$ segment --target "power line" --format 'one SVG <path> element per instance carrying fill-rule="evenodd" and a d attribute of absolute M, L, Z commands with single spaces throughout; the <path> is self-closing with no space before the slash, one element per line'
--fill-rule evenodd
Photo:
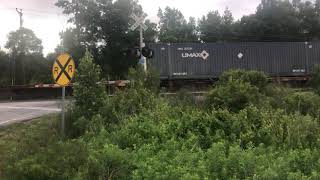
<path fill-rule="evenodd" d="M 51 11 L 53 12 L 43 10 L 31 9 L 24 9 L 26 8 L 22 9 L 26 12 L 31 13 L 43 14 L 52 15 L 64 15 L 63 13 L 55 12 Z M 17 8 L 5 7 L 0 7 L 0 10 L 15 11 L 16 9 Z"/>

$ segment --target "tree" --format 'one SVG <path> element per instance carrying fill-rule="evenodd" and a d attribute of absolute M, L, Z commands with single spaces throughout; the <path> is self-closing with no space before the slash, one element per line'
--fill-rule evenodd
<path fill-rule="evenodd" d="M 222 40 L 223 41 L 232 41 L 236 39 L 235 37 L 234 26 L 234 19 L 231 11 L 227 8 L 226 8 L 222 17 L 221 16 L 222 21 L 221 26 Z"/>
<path fill-rule="evenodd" d="M 49 63 L 43 58 L 42 51 L 43 50 L 42 41 L 38 38 L 36 36 L 32 30 L 25 28 L 21 28 L 16 31 L 10 32 L 8 36 L 8 40 L 5 47 L 10 50 L 11 54 L 12 70 L 13 81 L 14 85 L 23 85 L 31 83 L 44 83 L 51 82 L 47 72 L 50 72 Z"/>
<path fill-rule="evenodd" d="M 10 85 L 11 74 L 10 69 L 10 62 L 9 57 L 5 52 L 0 50 L 0 70 L 1 68 L 0 75 L 0 87 L 6 87 Z"/>
<path fill-rule="evenodd" d="M 67 52 L 67 53 L 71 54 L 71 55 L 75 61 L 76 64 L 78 64 L 79 59 L 81 59 L 84 55 L 85 51 L 85 47 L 81 45 L 77 35 L 76 29 L 68 28 L 66 30 L 60 33 L 61 42 L 60 43 L 55 49 L 55 52 L 52 54 L 57 57 L 59 54 Z"/>
<path fill-rule="evenodd" d="M 32 30 L 25 28 L 20 28 L 19 30 L 10 32 L 8 36 L 8 40 L 5 46 L 5 48 L 9 49 L 11 52 L 15 52 L 17 54 L 23 54 L 27 55 L 34 54 L 42 54 L 43 47 L 42 45 L 42 41 L 38 38 L 36 36 Z"/>
<path fill-rule="evenodd" d="M 71 54 L 80 54 L 84 52 L 85 47 L 89 48 L 93 55 L 95 60 L 101 67 L 103 69 L 104 75 L 111 75 L 117 78 L 124 77 L 130 67 L 135 66 L 139 60 L 132 61 L 123 56 L 123 50 L 139 45 L 139 32 L 132 32 L 129 28 L 134 23 L 129 16 L 133 13 L 140 15 L 142 14 L 142 8 L 133 0 L 119 0 L 115 1 L 109 0 L 99 0 L 95 1 L 87 0 L 76 1 L 60 0 L 55 4 L 59 7 L 62 8 L 64 13 L 70 16 L 69 22 L 72 22 L 75 26 L 75 28 L 69 29 L 64 35 L 64 45 L 67 51 L 69 50 Z M 146 33 L 148 41 L 154 41 L 156 34 L 156 26 L 152 23 L 146 22 L 149 28 Z M 77 50 L 81 51 L 80 53 L 76 52 Z M 65 41 L 68 39 L 73 41 Z M 72 32 L 71 35 L 67 33 Z"/>
<path fill-rule="evenodd" d="M 194 18 L 190 18 L 188 23 L 181 12 L 177 9 L 166 7 L 164 13 L 161 8 L 160 10 L 159 8 L 158 14 L 159 20 L 160 18 L 159 25 L 159 38 L 160 42 L 176 43 L 179 42 L 197 42 L 198 40 L 196 29 L 196 25 L 195 20 Z"/>
<path fill-rule="evenodd" d="M 218 11 L 212 11 L 210 12 L 199 21 L 199 27 L 200 39 L 204 42 L 228 42 L 236 40 L 235 28 L 235 24 L 233 16 L 231 11 L 227 8 L 226 8 L 222 16 L 220 15 Z"/>
<path fill-rule="evenodd" d="M 156 42 L 158 35 L 157 24 L 150 21 L 151 20 L 146 20 L 145 23 L 148 28 L 147 31 L 144 32 L 144 41 L 148 43 L 149 41 L 149 43 L 153 43 Z"/>
<path fill-rule="evenodd" d="M 299 13 L 298 16 L 299 20 L 300 18 L 301 26 L 305 39 L 309 41 L 314 40 L 319 40 L 320 38 L 320 19 L 319 21 L 320 15 L 320 1 L 318 0 L 313 4 L 313 3 L 309 1 L 303 2 L 305 3 L 300 2 L 297 9 Z"/>
<path fill-rule="evenodd" d="M 319 22 L 320 14 L 319 15 L 320 9 L 319 7 L 320 1 L 318 0 L 314 3 L 309 1 L 303 2 L 299 0 L 290 1 L 276 0 L 262 0 L 260 4 L 257 9 L 256 13 L 251 15 L 242 17 L 240 21 L 238 22 L 236 27 L 238 36 L 237 40 L 244 41 L 304 41 L 315 40 L 319 39 L 320 21 Z"/>
<path fill-rule="evenodd" d="M 200 37 L 202 41 L 207 42 L 216 42 L 220 40 L 221 40 L 222 36 L 221 32 L 222 18 L 219 13 L 218 11 L 212 11 L 207 14 L 207 15 L 202 17 L 202 18 L 199 22 Z"/>

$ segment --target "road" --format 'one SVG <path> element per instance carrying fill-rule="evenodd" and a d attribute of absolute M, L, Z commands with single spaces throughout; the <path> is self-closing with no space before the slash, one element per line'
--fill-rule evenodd
<path fill-rule="evenodd" d="M 6 125 L 18 122 L 29 120 L 53 113 L 57 113 L 61 111 L 60 106 L 60 102 L 58 101 L 28 101 L 24 102 L 20 101 L 22 102 L 4 102 L 0 103 L 0 126 Z"/>

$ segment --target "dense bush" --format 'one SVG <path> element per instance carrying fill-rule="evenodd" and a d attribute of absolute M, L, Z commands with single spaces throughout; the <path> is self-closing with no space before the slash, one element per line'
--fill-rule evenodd
<path fill-rule="evenodd" d="M 75 106 L 78 111 L 79 111 L 80 115 L 86 117 L 84 118 L 89 118 L 98 113 L 100 108 L 103 104 L 103 100 L 106 98 L 105 87 L 101 83 L 101 68 L 97 65 L 93 63 L 93 58 L 91 54 L 87 51 L 84 56 L 80 61 L 77 71 L 78 75 L 76 75 L 74 90 Z"/>
<path fill-rule="evenodd" d="M 219 82 L 222 84 L 226 84 L 230 82 L 231 81 L 236 81 L 238 80 L 242 82 L 246 82 L 251 84 L 251 85 L 255 86 L 261 90 L 263 90 L 268 84 L 268 80 L 266 75 L 262 72 L 254 71 L 236 70 L 229 70 L 231 71 L 227 71 L 220 76 L 219 78 Z"/>
<path fill-rule="evenodd" d="M 19 179 L 320 179 L 320 173 L 320 145 L 319 96 L 311 92 L 296 91 L 268 84 L 264 75 L 258 72 L 231 71 L 224 74 L 216 87 L 212 87 L 208 95 L 205 106 L 200 106 L 191 102 L 187 93 L 183 93 L 173 101 L 158 95 L 154 85 L 150 85 L 147 74 L 139 73 L 139 69 L 131 71 L 131 86 L 126 89 L 117 91 L 112 97 L 106 97 L 104 88 L 96 82 L 100 80 L 98 67 L 93 64 L 88 53 L 79 67 L 78 81 L 76 87 L 75 106 L 69 115 L 74 121 L 73 130 L 82 132 L 63 140 L 59 137 L 55 130 L 51 139 L 45 139 L 51 135 L 42 130 L 40 134 L 28 136 L 21 140 L 10 154 L 9 158 L 5 158 L 6 164 L 3 169 L 4 180 L 12 178 Z M 88 77 L 95 79 L 95 83 L 88 81 Z M 37 139 L 29 142 L 28 138 Z"/>
<path fill-rule="evenodd" d="M 74 86 L 74 95 L 75 103 L 73 109 L 69 109 L 73 115 L 66 118 L 69 120 L 68 125 L 69 125 L 68 130 L 68 135 L 73 136 L 78 136 L 83 134 L 88 128 L 91 124 L 91 119 L 95 116 L 99 115 L 100 110 L 104 103 L 104 101 L 108 100 L 104 85 L 100 83 L 102 82 L 101 75 L 101 68 L 97 65 L 93 63 L 93 59 L 91 54 L 87 51 L 84 56 L 80 61 L 77 71 L 75 80 L 76 82 Z"/>
<path fill-rule="evenodd" d="M 131 86 L 131 87 L 136 88 L 145 88 L 151 91 L 156 93 L 159 91 L 160 83 L 159 75 L 158 71 L 151 67 L 149 68 L 147 72 L 142 68 L 144 67 L 139 65 L 134 69 L 135 68 L 130 68 L 129 71 L 127 80 L 128 79 L 132 81 Z"/>
<path fill-rule="evenodd" d="M 310 84 L 319 95 L 320 93 L 320 65 L 315 65 L 312 70 L 311 78 L 310 83 Z"/>
<path fill-rule="evenodd" d="M 258 88 L 250 84 L 250 83 L 239 80 L 229 80 L 228 82 L 224 82 L 224 84 L 221 84 L 211 90 L 208 95 L 207 98 L 206 102 L 209 107 L 211 106 L 215 108 L 226 108 L 236 112 L 242 109 L 251 104 L 259 104 L 261 101 L 263 97 L 264 96 L 260 93 Z"/>
<path fill-rule="evenodd" d="M 294 92 L 296 93 L 289 94 L 284 98 L 285 104 L 285 108 L 288 112 L 293 113 L 298 112 L 304 115 L 310 114 L 311 115 L 315 117 L 319 117 L 320 113 L 320 96 L 312 92 Z"/>

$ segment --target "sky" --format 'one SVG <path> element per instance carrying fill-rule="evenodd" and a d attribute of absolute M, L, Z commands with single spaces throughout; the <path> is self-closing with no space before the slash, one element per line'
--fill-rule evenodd
<path fill-rule="evenodd" d="M 54 5 L 57 0 L 0 0 L 0 20 L 1 24 L 0 29 L 0 47 L 3 51 L 9 32 L 19 29 L 19 16 L 15 9 L 15 8 L 19 8 L 23 9 L 23 16 L 24 22 L 23 26 L 33 30 L 38 38 L 40 38 L 44 47 L 44 55 L 55 50 L 54 49 L 60 41 L 59 33 L 68 27 L 67 21 L 67 17 L 62 14 L 62 10 L 58 8 Z M 254 13 L 260 1 L 261 0 L 139 0 L 139 2 L 142 6 L 144 11 L 148 14 L 147 18 L 156 21 L 157 19 L 157 13 L 159 8 L 164 8 L 167 6 L 179 9 L 187 19 L 191 16 L 194 17 L 199 18 L 213 10 L 217 10 L 222 13 L 227 6 L 231 10 L 235 18 L 238 19 L 245 15 Z"/>

